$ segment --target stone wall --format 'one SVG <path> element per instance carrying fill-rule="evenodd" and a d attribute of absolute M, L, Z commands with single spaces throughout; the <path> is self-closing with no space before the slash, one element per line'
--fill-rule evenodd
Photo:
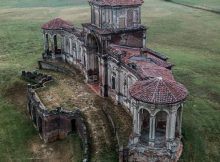
<path fill-rule="evenodd" d="M 25 72 L 23 70 L 22 74 L 22 78 L 32 83 L 36 83 L 34 85 L 28 84 L 27 95 L 27 102 L 28 100 L 27 109 L 29 114 L 32 120 L 35 127 L 39 132 L 40 137 L 47 143 L 49 142 L 53 142 L 57 140 L 63 139 L 69 134 L 74 132 L 78 134 L 82 141 L 82 144 L 84 152 L 84 162 L 88 161 L 89 157 L 89 142 L 88 137 L 89 137 L 86 125 L 82 116 L 80 110 L 77 109 L 73 111 L 69 111 L 64 109 L 60 107 L 58 107 L 55 109 L 50 110 L 45 107 L 45 106 L 41 101 L 36 91 L 36 89 L 40 88 L 45 86 L 45 84 L 53 80 L 51 76 L 49 76 L 37 73 Z"/>

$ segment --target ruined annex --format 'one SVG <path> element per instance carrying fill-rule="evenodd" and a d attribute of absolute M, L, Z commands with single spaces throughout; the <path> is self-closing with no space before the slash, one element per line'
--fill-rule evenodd
<path fill-rule="evenodd" d="M 168 62 L 168 57 L 147 47 L 147 27 L 141 25 L 141 7 L 144 0 L 88 0 L 91 7 L 91 22 L 82 24 L 82 28 L 78 28 L 66 21 L 59 18 L 54 19 L 42 25 L 42 29 L 44 41 L 44 50 L 42 58 L 39 62 L 39 67 L 43 69 L 51 69 L 52 65 L 56 65 L 56 62 L 72 65 L 81 71 L 85 78 L 85 81 L 95 93 L 105 98 L 111 98 L 115 103 L 121 105 L 133 119 L 133 130 L 130 135 L 128 143 L 128 152 L 123 156 L 122 161 L 151 162 L 172 162 L 177 161 L 181 155 L 183 148 L 181 140 L 181 132 L 183 109 L 183 104 L 188 94 L 187 89 L 181 84 L 177 82 L 172 74 L 172 64 Z M 60 123 L 64 126 L 67 122 L 67 128 L 71 129 L 71 122 L 75 121 L 77 114 L 72 113 L 62 112 L 58 113 L 69 117 L 64 118 L 65 122 Z"/>

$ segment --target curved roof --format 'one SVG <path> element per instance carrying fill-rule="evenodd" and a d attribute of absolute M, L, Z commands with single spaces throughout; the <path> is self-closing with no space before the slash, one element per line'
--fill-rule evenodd
<path fill-rule="evenodd" d="M 106 5 L 109 6 L 107 5 L 112 6 L 125 6 L 136 5 L 140 5 L 144 3 L 144 0 L 89 0 L 89 2 L 99 5 L 103 5 L 104 6 Z"/>
<path fill-rule="evenodd" d="M 181 84 L 173 80 L 164 79 L 161 77 L 155 77 L 157 78 L 153 78 L 146 80 L 142 81 L 138 81 L 131 87 L 129 91 L 131 96 L 135 99 L 146 103 L 163 105 L 166 104 L 172 104 L 177 103 L 182 101 L 187 97 L 188 93 L 187 89 Z"/>
<path fill-rule="evenodd" d="M 66 21 L 61 19 L 62 18 L 57 18 L 55 19 L 54 19 L 48 22 L 41 26 L 43 27 L 40 28 L 47 30 L 57 30 L 61 29 L 59 30 L 64 29 L 72 29 L 74 26 L 70 23 Z"/>

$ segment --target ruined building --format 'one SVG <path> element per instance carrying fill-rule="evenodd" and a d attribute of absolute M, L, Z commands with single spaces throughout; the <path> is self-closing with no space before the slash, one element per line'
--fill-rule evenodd
<path fill-rule="evenodd" d="M 112 98 L 117 104 L 121 104 L 133 118 L 133 131 L 131 134 L 129 144 L 129 161 L 177 161 L 180 156 L 182 151 L 181 134 L 183 103 L 187 96 L 187 89 L 181 84 L 176 82 L 172 74 L 172 64 L 169 63 L 167 57 L 153 50 L 146 47 L 147 28 L 141 24 L 141 6 L 144 0 L 89 0 L 89 4 L 91 8 L 91 22 L 83 24 L 81 29 L 59 18 L 52 20 L 42 26 L 44 41 L 43 61 L 59 60 L 69 64 L 75 65 L 84 74 L 86 81 L 100 96 Z"/>

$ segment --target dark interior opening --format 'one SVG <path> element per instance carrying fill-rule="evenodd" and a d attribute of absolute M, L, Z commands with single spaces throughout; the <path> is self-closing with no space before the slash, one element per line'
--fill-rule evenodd
<path fill-rule="evenodd" d="M 39 132 L 41 135 L 43 130 L 42 129 L 42 118 L 40 116 L 38 119 L 38 126 Z"/>
<path fill-rule="evenodd" d="M 74 132 L 75 134 L 76 130 L 76 121 L 77 120 L 73 119 L 71 121 L 71 132 Z"/>
<path fill-rule="evenodd" d="M 115 90 L 116 89 L 115 82 L 116 84 L 115 77 L 116 76 L 112 76 L 112 89 Z"/>
<path fill-rule="evenodd" d="M 31 117 L 31 104 L 32 103 L 28 102 L 28 108 L 29 114 Z"/>
<path fill-rule="evenodd" d="M 36 107 L 33 107 L 32 114 L 32 119 L 35 125 L 37 125 L 36 112 Z"/>

